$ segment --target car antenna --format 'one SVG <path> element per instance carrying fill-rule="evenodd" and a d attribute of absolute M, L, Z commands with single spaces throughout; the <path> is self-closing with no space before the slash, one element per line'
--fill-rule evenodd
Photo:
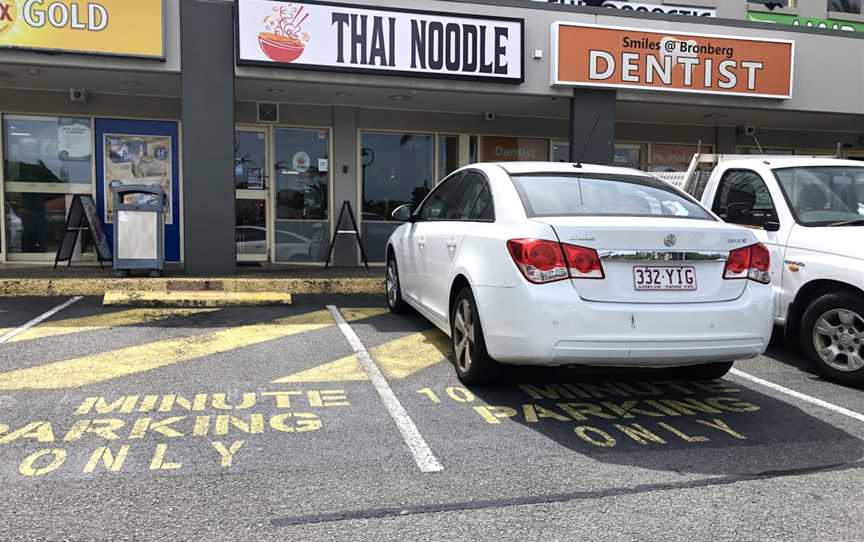
<path fill-rule="evenodd" d="M 587 149 L 594 135 L 600 119 L 601 119 L 601 115 L 597 115 L 593 126 L 586 140 L 580 153 L 579 157 L 576 162 L 575 167 L 581 169 L 582 167 L 582 160 Z"/>

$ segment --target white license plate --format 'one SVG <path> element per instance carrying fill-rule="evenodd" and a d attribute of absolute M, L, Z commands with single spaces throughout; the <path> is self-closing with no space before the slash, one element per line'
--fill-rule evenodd
<path fill-rule="evenodd" d="M 689 266 L 664 267 L 650 266 L 634 266 L 633 270 L 634 280 L 634 286 L 637 291 L 692 291 L 697 290 L 696 273 L 695 267 Z"/>

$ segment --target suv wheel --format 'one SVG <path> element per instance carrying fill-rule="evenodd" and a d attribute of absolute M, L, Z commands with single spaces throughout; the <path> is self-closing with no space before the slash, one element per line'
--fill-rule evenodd
<path fill-rule="evenodd" d="M 824 295 L 811 304 L 804 314 L 801 327 L 801 347 L 813 362 L 818 372 L 826 379 L 840 383 L 853 385 L 864 384 L 864 298 L 858 295 L 846 292 L 838 292 Z"/>

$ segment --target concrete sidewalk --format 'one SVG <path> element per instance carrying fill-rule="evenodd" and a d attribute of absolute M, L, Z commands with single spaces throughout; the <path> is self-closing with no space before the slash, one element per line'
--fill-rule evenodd
<path fill-rule="evenodd" d="M 239 293 L 326 294 L 382 294 L 384 290 L 384 270 L 379 268 L 332 268 L 328 270 L 318 267 L 269 266 L 265 267 L 240 267 L 238 275 L 223 277 L 191 277 L 183 276 L 180 269 L 168 267 L 164 278 L 134 277 L 117 279 L 110 268 L 101 269 L 97 266 L 62 267 L 55 270 L 50 266 L 0 265 L 0 296 L 103 296 L 107 292 L 216 292 Z"/>

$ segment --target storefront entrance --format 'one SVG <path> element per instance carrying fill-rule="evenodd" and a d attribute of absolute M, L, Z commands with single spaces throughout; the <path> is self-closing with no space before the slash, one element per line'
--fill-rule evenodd
<path fill-rule="evenodd" d="M 238 129 L 235 133 L 235 166 L 236 214 L 236 237 L 238 262 L 264 262 L 269 260 L 270 244 L 270 226 L 268 222 L 269 208 L 268 141 L 268 129 Z"/>
<path fill-rule="evenodd" d="M 331 229 L 330 224 L 330 154 L 330 133 L 328 129 L 272 127 L 237 128 L 235 135 L 235 178 L 237 225 L 237 257 L 239 262 L 263 262 L 322 265 L 325 261 Z"/>

